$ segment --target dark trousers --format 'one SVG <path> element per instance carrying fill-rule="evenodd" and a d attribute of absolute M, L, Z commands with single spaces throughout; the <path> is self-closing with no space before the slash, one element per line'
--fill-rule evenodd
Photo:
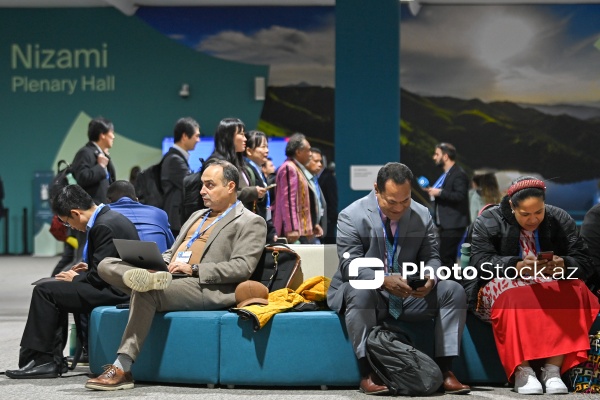
<path fill-rule="evenodd" d="M 442 265 L 452 267 L 457 261 L 458 246 L 465 232 L 465 228 L 451 229 L 444 229 L 438 226 L 438 230 L 440 242 L 440 256 Z"/>
<path fill-rule="evenodd" d="M 68 325 L 68 313 L 74 313 L 77 322 L 81 314 L 89 314 L 97 305 L 115 305 L 127 301 L 127 295 L 118 296 L 111 292 L 105 296 L 102 290 L 97 290 L 97 296 L 91 296 L 87 299 L 79 294 L 78 286 L 87 284 L 92 291 L 96 291 L 92 286 L 84 282 L 51 281 L 38 284 L 33 290 L 28 317 L 20 345 L 22 349 L 19 364 L 19 369 L 41 354 L 50 355 L 56 358 L 62 358 L 62 353 L 66 344 Z"/>

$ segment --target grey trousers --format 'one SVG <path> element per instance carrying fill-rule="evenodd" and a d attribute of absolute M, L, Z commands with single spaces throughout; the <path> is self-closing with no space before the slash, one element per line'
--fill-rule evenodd
<path fill-rule="evenodd" d="M 198 279 L 193 277 L 175 279 L 167 289 L 159 291 L 138 292 L 132 291 L 123 283 L 123 275 L 126 271 L 135 267 L 117 258 L 105 258 L 99 265 L 98 270 L 100 277 L 107 282 L 125 292 L 131 294 L 129 319 L 122 338 L 118 353 L 128 355 L 135 361 L 141 350 L 149 331 L 156 312 L 179 311 L 197 311 L 223 309 L 224 304 L 216 304 L 212 301 L 204 297 Z"/>
<path fill-rule="evenodd" d="M 434 337 L 435 341 L 435 357 L 459 356 L 460 346 L 463 331 L 466 320 L 467 305 L 465 292 L 462 286 L 455 281 L 445 280 L 439 282 L 425 298 L 416 298 L 410 297 L 403 300 L 403 308 L 398 320 L 407 322 L 434 319 L 435 325 Z M 343 292 L 334 295 L 344 294 L 344 305 L 341 311 L 344 315 L 347 329 L 357 358 L 366 357 L 366 340 L 371 328 L 380 324 L 389 316 L 388 309 L 388 293 L 381 290 L 373 290 L 355 289 L 348 283 L 343 283 L 338 290 Z"/>

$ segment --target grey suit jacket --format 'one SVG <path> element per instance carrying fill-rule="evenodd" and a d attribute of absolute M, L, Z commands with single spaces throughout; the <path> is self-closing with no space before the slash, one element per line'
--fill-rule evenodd
<path fill-rule="evenodd" d="M 383 231 L 383 225 L 379 212 L 377 201 L 374 190 L 370 194 L 356 201 L 343 210 L 339 215 L 337 230 L 337 251 L 340 262 L 338 270 L 334 275 L 328 293 L 328 306 L 338 312 L 343 306 L 343 291 L 337 292 L 341 285 L 349 280 L 348 273 L 349 265 L 352 260 L 359 257 L 369 257 L 378 258 L 384 261 L 385 255 L 385 239 Z M 400 267 L 404 261 L 419 265 L 420 261 L 436 270 L 441 264 L 437 242 L 435 237 L 433 221 L 428 209 L 412 200 L 411 205 L 399 221 L 398 244 L 396 254 Z M 351 279 L 373 279 L 373 271 L 368 268 L 360 268 L 358 276 Z M 344 259 L 344 253 L 348 253 L 349 257 Z"/>
<path fill-rule="evenodd" d="M 199 282 L 204 298 L 208 298 L 227 307 L 235 304 L 235 289 L 238 284 L 249 279 L 255 269 L 264 249 L 266 237 L 266 224 L 263 218 L 246 209 L 240 202 L 234 209 L 215 225 L 208 239 L 199 263 Z M 194 223 L 205 215 L 210 209 L 204 209 L 193 213 L 183 226 L 171 249 L 163 253 L 164 262 L 170 263 L 180 245 L 184 242 L 187 233 Z"/>

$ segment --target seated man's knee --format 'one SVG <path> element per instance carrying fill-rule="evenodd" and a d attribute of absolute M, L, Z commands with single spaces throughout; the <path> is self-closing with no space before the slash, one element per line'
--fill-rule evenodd
<path fill-rule="evenodd" d="M 376 306 L 378 303 L 380 295 L 377 290 L 373 289 L 357 289 L 347 285 L 344 293 L 345 301 L 347 308 L 360 308 L 366 306 Z"/>
<path fill-rule="evenodd" d="M 459 305 L 464 304 L 465 308 L 467 300 L 466 297 L 466 293 L 463 287 L 458 282 L 451 280 L 441 280 L 436 284 L 437 295 L 439 299 L 450 299 L 454 304 Z"/>

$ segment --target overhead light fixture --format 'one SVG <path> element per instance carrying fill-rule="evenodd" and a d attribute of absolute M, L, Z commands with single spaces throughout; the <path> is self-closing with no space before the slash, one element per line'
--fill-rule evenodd
<path fill-rule="evenodd" d="M 265 78 L 263 77 L 255 77 L 254 86 L 254 96 L 255 100 L 260 101 L 266 100 L 265 99 L 266 91 L 266 87 Z"/>
<path fill-rule="evenodd" d="M 179 96 L 183 98 L 186 98 L 190 96 L 190 89 L 189 84 L 185 83 L 184 84 L 183 83 L 179 92 Z"/>

